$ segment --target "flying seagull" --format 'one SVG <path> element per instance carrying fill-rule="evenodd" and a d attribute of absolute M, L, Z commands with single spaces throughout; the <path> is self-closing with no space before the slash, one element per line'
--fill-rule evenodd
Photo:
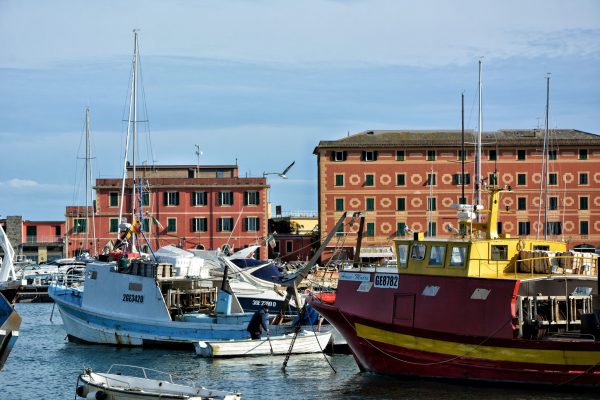
<path fill-rule="evenodd" d="M 264 176 L 271 174 L 274 174 L 279 176 L 284 179 L 287 179 L 286 173 L 287 175 L 287 173 L 292 167 L 295 163 L 295 161 L 293 161 L 290 165 L 285 168 L 281 173 L 275 172 L 263 173 L 263 177 Z"/>

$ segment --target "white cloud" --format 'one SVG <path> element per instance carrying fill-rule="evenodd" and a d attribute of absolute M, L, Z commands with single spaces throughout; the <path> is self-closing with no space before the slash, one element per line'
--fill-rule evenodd
<path fill-rule="evenodd" d="M 40 183 L 36 181 L 28 179 L 13 178 L 6 181 L 0 181 L 0 190 L 10 190 L 28 192 L 36 191 L 43 192 L 59 192 L 67 189 L 71 190 L 69 185 L 46 184 Z"/>
<path fill-rule="evenodd" d="M 308 0 L 300 2 L 283 2 L 274 0 L 211 2 L 186 1 L 170 2 L 141 0 L 124 2 L 116 0 L 92 3 L 83 3 L 73 0 L 46 2 L 25 2 L 14 0 L 0 4 L 0 47 L 3 66 L 35 67 L 48 63 L 69 63 L 85 60 L 107 59 L 132 53 L 131 28 L 141 28 L 141 52 L 146 55 L 182 56 L 275 63 L 386 64 L 420 66 L 463 64 L 484 55 L 490 60 L 514 57 L 529 57 L 532 49 L 538 54 L 567 56 L 581 48 L 598 54 L 597 38 L 600 27 L 600 3 L 592 0 L 575 2 L 553 1 L 442 1 L 430 0 L 415 2 L 386 0 L 345 2 L 321 0 Z"/>

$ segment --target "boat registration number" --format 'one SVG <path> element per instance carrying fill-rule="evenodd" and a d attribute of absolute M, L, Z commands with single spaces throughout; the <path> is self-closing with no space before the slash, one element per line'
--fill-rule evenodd
<path fill-rule="evenodd" d="M 378 288 L 398 288 L 398 278 L 399 278 L 397 274 L 376 274 L 374 280 L 374 286 Z"/>
<path fill-rule="evenodd" d="M 144 301 L 144 297 L 143 295 L 133 294 L 123 294 L 122 302 L 139 303 L 143 303 Z"/>

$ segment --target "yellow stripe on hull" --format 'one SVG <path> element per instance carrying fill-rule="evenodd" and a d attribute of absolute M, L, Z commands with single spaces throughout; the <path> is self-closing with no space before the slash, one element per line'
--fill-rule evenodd
<path fill-rule="evenodd" d="M 362 338 L 412 350 L 434 353 L 454 357 L 476 358 L 484 360 L 538 364 L 556 365 L 591 366 L 600 363 L 600 351 L 541 350 L 537 349 L 500 347 L 481 345 L 473 345 L 419 337 L 392 332 L 356 323 L 355 328 L 358 336 Z"/>

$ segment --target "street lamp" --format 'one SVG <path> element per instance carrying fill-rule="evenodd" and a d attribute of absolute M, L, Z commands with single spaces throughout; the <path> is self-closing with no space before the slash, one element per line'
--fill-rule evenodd
<path fill-rule="evenodd" d="M 263 172 L 263 177 L 265 177 L 267 175 L 277 175 L 284 179 L 287 179 L 286 173 L 288 172 L 295 163 L 295 161 L 293 161 L 290 165 L 285 168 L 282 172 Z"/>

